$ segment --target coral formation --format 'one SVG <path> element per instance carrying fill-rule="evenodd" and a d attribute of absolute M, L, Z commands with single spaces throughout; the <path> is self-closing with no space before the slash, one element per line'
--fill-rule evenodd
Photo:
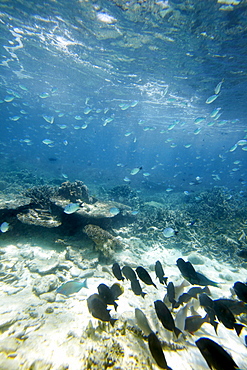
<path fill-rule="evenodd" d="M 131 186 L 125 185 L 120 185 L 114 187 L 108 191 L 109 197 L 114 199 L 116 201 L 120 202 L 124 202 L 128 203 L 131 202 L 132 207 L 133 205 L 133 201 L 137 196 L 136 192 L 129 187 Z"/>
<path fill-rule="evenodd" d="M 41 226 L 49 228 L 57 227 L 61 225 L 62 223 L 59 217 L 51 214 L 50 210 L 40 209 L 28 209 L 27 212 L 22 212 L 17 214 L 17 219 L 23 223 L 31 225 Z"/>
<path fill-rule="evenodd" d="M 215 188 L 205 191 L 201 192 L 190 198 L 189 204 L 189 208 L 191 212 L 197 217 L 202 217 L 200 216 L 205 215 L 207 219 L 220 220 L 228 218 L 228 219 L 232 219 L 238 217 L 244 217 L 246 210 L 245 206 L 241 197 L 234 196 L 228 191 L 223 187 L 219 188 Z M 198 205 L 195 208 L 195 203 Z"/>
<path fill-rule="evenodd" d="M 57 191 L 58 190 L 54 187 L 46 185 L 42 185 L 44 186 L 35 186 L 25 191 L 24 192 L 24 196 L 27 197 L 31 198 L 31 202 L 36 205 L 40 206 L 42 208 L 47 208 L 47 207 L 51 202 L 50 198 L 56 195 Z"/>
<path fill-rule="evenodd" d="M 30 198 L 27 198 L 19 194 L 15 194 L 9 193 L 11 194 L 4 194 L 4 196 L 1 196 L 0 201 L 0 210 L 6 211 L 9 210 L 15 210 L 19 208 L 20 207 L 26 206 L 30 204 Z"/>
<path fill-rule="evenodd" d="M 98 226 L 96 225 L 89 224 L 85 226 L 83 230 L 90 239 L 92 239 L 96 246 L 96 249 L 100 251 L 106 257 L 111 258 L 113 255 L 116 248 L 121 246 L 121 244 L 119 240 L 111 235 L 110 233 L 104 230 Z"/>
<path fill-rule="evenodd" d="M 118 369 L 118 364 L 123 362 L 124 354 L 124 350 L 119 343 L 113 339 L 101 340 L 97 345 L 97 352 L 93 348 L 87 353 L 87 357 L 85 359 L 86 365 L 86 369 L 96 370 L 100 368 L 100 369 L 115 368 L 116 365 Z"/>
<path fill-rule="evenodd" d="M 59 196 L 69 200 L 72 202 L 77 202 L 79 201 L 89 203 L 93 203 L 93 197 L 90 197 L 88 192 L 88 188 L 87 187 L 82 181 L 77 180 L 73 183 L 67 181 L 61 184 L 61 185 L 58 189 L 58 194 Z"/>
<path fill-rule="evenodd" d="M 98 201 L 93 204 L 84 204 L 84 206 L 80 208 L 78 212 L 77 213 L 87 218 L 111 218 L 117 216 L 113 213 L 111 213 L 111 209 L 114 208 L 118 208 L 122 215 L 126 215 L 132 210 L 129 206 L 114 202 L 109 201 L 107 202 Z"/>

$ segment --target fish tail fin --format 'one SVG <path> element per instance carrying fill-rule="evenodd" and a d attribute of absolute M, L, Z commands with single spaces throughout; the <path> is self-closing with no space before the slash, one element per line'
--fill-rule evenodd
<path fill-rule="evenodd" d="M 83 287 L 88 289 L 87 280 L 87 278 L 86 278 L 83 283 Z"/>
<path fill-rule="evenodd" d="M 241 332 L 244 327 L 244 325 L 238 324 L 234 324 L 234 327 L 237 334 L 239 336 Z"/>
<path fill-rule="evenodd" d="M 210 321 L 210 322 L 214 328 L 216 335 L 218 335 L 217 331 L 218 327 L 218 323 L 215 321 Z"/>
<path fill-rule="evenodd" d="M 176 327 L 175 326 L 174 332 L 177 338 L 178 338 L 181 333 L 182 335 L 182 331 Z"/>
<path fill-rule="evenodd" d="M 205 286 L 205 289 L 204 287 L 202 291 L 208 295 L 211 295 L 211 292 L 208 286 Z"/>
<path fill-rule="evenodd" d="M 174 309 L 175 307 L 175 309 L 179 307 L 180 305 L 175 299 L 172 303 L 172 309 Z"/>
<path fill-rule="evenodd" d="M 114 319 L 112 318 L 111 317 L 110 322 L 113 327 L 114 325 L 117 320 L 118 319 Z"/>

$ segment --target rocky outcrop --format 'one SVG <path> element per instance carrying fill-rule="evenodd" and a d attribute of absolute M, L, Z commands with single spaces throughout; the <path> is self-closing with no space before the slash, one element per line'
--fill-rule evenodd
<path fill-rule="evenodd" d="M 89 225 L 85 226 L 83 230 L 86 234 L 95 244 L 96 249 L 100 251 L 106 257 L 110 258 L 113 256 L 115 249 L 121 246 L 122 246 L 121 242 L 116 238 L 109 233 L 98 226 L 97 225 L 87 224 Z"/>
<path fill-rule="evenodd" d="M 62 223 L 59 217 L 51 214 L 50 210 L 42 209 L 32 209 L 32 208 L 17 214 L 17 216 L 18 220 L 25 224 L 40 226 L 50 228 L 59 227 Z"/>
<path fill-rule="evenodd" d="M 73 183 L 67 181 L 61 184 L 61 185 L 58 189 L 58 196 L 68 200 L 73 203 L 78 201 L 82 202 L 91 203 L 94 201 L 94 198 L 89 196 L 88 188 L 87 187 L 82 181 L 77 180 Z"/>
<path fill-rule="evenodd" d="M 17 222 L 16 218 L 22 223 L 29 225 L 39 226 L 47 228 L 53 228 L 58 227 L 63 224 L 64 216 L 64 208 L 71 203 L 77 203 L 82 206 L 75 213 L 81 217 L 81 222 L 85 225 L 89 219 L 108 219 L 116 217 L 117 215 L 126 216 L 130 215 L 132 209 L 128 206 L 114 201 L 109 201 L 105 202 L 97 199 L 89 195 L 87 186 L 81 181 L 72 182 L 66 181 L 59 187 L 45 185 L 39 186 L 35 186 L 25 191 L 22 198 L 20 197 L 14 201 L 6 199 L 0 199 L 0 211 L 3 219 L 11 224 Z M 70 220 L 66 218 L 66 224 Z"/>

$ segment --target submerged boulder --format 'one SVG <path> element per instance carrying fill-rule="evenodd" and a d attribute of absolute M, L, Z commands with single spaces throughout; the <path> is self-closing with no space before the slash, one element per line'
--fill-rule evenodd
<path fill-rule="evenodd" d="M 110 258 L 113 256 L 115 249 L 121 246 L 122 246 L 122 244 L 118 239 L 111 235 L 108 231 L 104 230 L 98 226 L 96 225 L 89 224 L 83 228 L 83 230 L 86 234 L 95 244 L 97 250 L 101 251 L 104 256 Z"/>

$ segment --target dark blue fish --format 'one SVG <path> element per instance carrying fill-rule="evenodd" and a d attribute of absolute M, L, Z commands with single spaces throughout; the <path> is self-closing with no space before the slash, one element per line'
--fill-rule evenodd
<path fill-rule="evenodd" d="M 79 292 L 81 288 L 86 287 L 84 288 L 88 288 L 87 285 L 87 279 L 85 279 L 84 282 L 74 281 L 69 281 L 63 284 L 58 288 L 57 288 L 56 292 L 61 294 L 67 296 L 67 297 L 72 294 L 75 293 Z"/>
<path fill-rule="evenodd" d="M 100 320 L 104 322 L 110 322 L 112 327 L 117 320 L 118 319 L 113 319 L 110 315 L 110 310 L 107 309 L 107 304 L 102 300 L 98 294 L 93 294 L 87 298 L 87 304 L 89 312 L 91 313 L 93 317 Z"/>
<path fill-rule="evenodd" d="M 140 295 L 144 298 L 146 294 L 147 293 L 143 292 L 138 279 L 133 279 L 135 280 L 131 280 L 131 288 L 135 295 Z"/>
<path fill-rule="evenodd" d="M 102 283 L 102 284 L 99 285 L 97 289 L 98 289 L 99 296 L 105 303 L 110 305 L 114 305 L 115 310 L 117 310 L 117 308 L 118 304 L 115 302 L 115 298 L 112 291 L 107 285 Z"/>
<path fill-rule="evenodd" d="M 157 289 L 156 285 L 153 282 L 150 275 L 149 274 L 142 266 L 140 266 L 136 268 L 136 271 L 138 276 L 144 283 L 148 285 L 152 285 Z"/>
<path fill-rule="evenodd" d="M 157 363 L 160 368 L 168 370 L 172 370 L 167 364 L 162 348 L 162 346 L 158 338 L 155 333 L 151 332 L 148 336 L 148 343 L 150 351 L 153 357 Z"/>
<path fill-rule="evenodd" d="M 176 302 L 175 297 L 175 290 L 173 282 L 169 282 L 169 284 L 167 286 L 167 296 L 170 303 L 172 303 L 172 308 L 178 308 L 179 306 L 180 305 Z"/>
<path fill-rule="evenodd" d="M 226 328 L 231 329 L 235 329 L 236 332 L 238 336 L 239 336 L 241 332 L 244 327 L 244 325 L 240 324 L 237 323 L 235 318 L 231 311 L 230 310 L 222 301 L 218 300 L 214 300 L 213 303 L 213 308 L 218 319 Z"/>
<path fill-rule="evenodd" d="M 123 274 L 126 278 L 128 280 L 132 281 L 137 279 L 137 277 L 134 270 L 130 267 L 129 266 L 125 266 L 122 268 L 122 272 Z"/>
<path fill-rule="evenodd" d="M 188 281 L 193 285 L 207 286 L 208 285 L 218 287 L 217 283 L 207 278 L 207 277 L 200 273 L 196 272 L 193 266 L 189 261 L 185 262 L 181 257 L 177 261 L 177 266 L 179 269 L 184 278 Z"/>
<path fill-rule="evenodd" d="M 235 283 L 233 288 L 238 298 L 242 301 L 246 303 L 247 303 L 247 284 L 245 284 L 241 282 L 239 282 L 239 281 Z"/>
<path fill-rule="evenodd" d="M 154 303 L 156 313 L 158 318 L 161 322 L 165 329 L 174 332 L 177 338 L 182 333 L 181 330 L 176 327 L 175 328 L 175 323 L 170 311 L 166 305 L 160 300 L 156 300 Z"/>
<path fill-rule="evenodd" d="M 197 271 L 197 276 L 199 280 L 199 281 L 198 285 L 204 286 L 208 286 L 208 285 L 216 287 L 218 287 L 218 283 L 215 282 L 209 279 L 205 276 L 202 274 L 198 272 Z"/>
<path fill-rule="evenodd" d="M 193 266 L 189 261 L 185 262 L 182 258 L 179 258 L 176 262 L 179 269 L 183 277 L 193 285 L 197 284 L 200 285 L 199 282 L 199 278 Z"/>
<path fill-rule="evenodd" d="M 118 263 L 116 262 L 115 262 L 112 267 L 112 271 L 114 275 L 118 280 L 122 280 L 123 282 L 124 278 L 122 274 L 121 269 Z"/>
<path fill-rule="evenodd" d="M 165 275 L 163 269 L 163 268 L 159 260 L 157 262 L 156 260 L 155 267 L 155 271 L 156 275 L 162 285 L 163 284 L 165 283 L 167 286 L 167 282 L 168 278 L 163 275 Z"/>
<path fill-rule="evenodd" d="M 238 365 L 236 364 L 232 358 L 220 345 L 208 338 L 206 338 L 202 337 L 195 342 L 202 355 L 206 361 L 210 369 L 221 370 L 235 370 L 239 369 Z"/>

